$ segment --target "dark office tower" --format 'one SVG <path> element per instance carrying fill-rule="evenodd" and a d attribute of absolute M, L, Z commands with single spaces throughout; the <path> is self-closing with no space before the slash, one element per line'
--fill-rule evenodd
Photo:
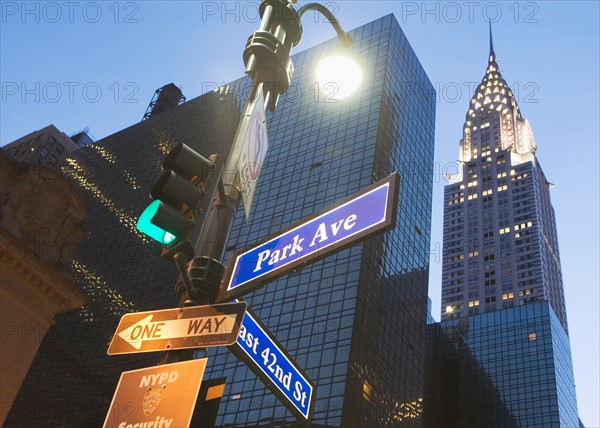
<path fill-rule="evenodd" d="M 568 331 L 554 211 L 550 201 L 549 183 L 536 157 L 536 146 L 530 124 L 521 114 L 513 93 L 499 71 L 490 33 L 490 51 L 487 69 L 471 100 L 464 124 L 459 154 L 460 172 L 452 177 L 444 192 L 444 237 L 442 283 L 442 321 L 526 304 L 536 301 L 549 301 L 564 329 Z"/>
<path fill-rule="evenodd" d="M 66 161 L 61 171 L 79 193 L 89 213 L 86 225 L 89 235 L 77 246 L 71 269 L 74 283 L 90 296 L 92 301 L 79 310 L 55 317 L 55 323 L 46 334 L 35 359 L 14 403 L 3 403 L 2 412 L 9 412 L 4 427 L 100 427 L 103 423 L 121 371 L 157 365 L 161 353 L 137 354 L 110 358 L 105 352 L 119 320 L 124 313 L 175 307 L 179 304 L 174 288 L 178 273 L 173 263 L 160 258 L 160 247 L 135 229 L 137 218 L 150 200 L 148 196 L 150 189 L 161 173 L 160 166 L 166 154 L 178 143 L 185 143 L 207 155 L 217 152 L 227 156 L 239 118 L 239 108 L 230 94 L 210 93 L 123 130 L 74 152 Z M 33 334 L 27 333 L 26 340 L 40 340 Z M 73 248 L 73 243 L 64 241 L 65 248 Z"/>
<path fill-rule="evenodd" d="M 249 246 L 397 171 L 401 176 L 396 228 L 300 269 L 243 298 L 317 386 L 313 425 L 339 427 L 420 426 L 423 393 L 432 182 L 430 172 L 433 166 L 435 95 L 432 85 L 392 14 L 349 32 L 365 69 L 361 88 L 349 98 L 337 101 L 332 85 L 327 93 L 320 92 L 314 80 L 314 69 L 321 56 L 339 45 L 335 39 L 293 56 L 295 71 L 290 90 L 280 98 L 276 112 L 267 114 L 269 148 L 256 191 L 249 223 L 245 223 L 241 206 L 230 235 L 228 253 Z M 48 335 L 10 415 L 7 426 L 100 426 L 121 371 L 155 364 L 160 354 L 106 357 L 106 346 L 122 313 L 161 308 L 176 305 L 174 286 L 177 276 L 172 263 L 160 259 L 159 250 L 133 228 L 136 218 L 148 202 L 147 193 L 158 176 L 161 158 L 175 143 L 184 142 L 205 156 L 218 151 L 226 158 L 242 105 L 234 105 L 230 99 L 242 100 L 250 85 L 249 78 L 240 79 L 223 90 L 194 99 L 77 151 L 64 170 L 80 190 L 88 204 L 90 239 L 80 247 L 74 269 L 75 279 L 95 300 L 89 305 L 56 323 L 54 330 L 65 334 Z M 228 377 L 217 423 L 221 426 L 295 426 L 295 419 L 248 367 L 223 348 L 211 348 L 205 378 Z"/>

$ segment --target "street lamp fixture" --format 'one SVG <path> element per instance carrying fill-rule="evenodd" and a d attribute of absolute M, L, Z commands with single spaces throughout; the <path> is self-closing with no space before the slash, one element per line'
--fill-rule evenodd
<path fill-rule="evenodd" d="M 317 3 L 309 3 L 297 9 L 293 0 L 262 0 L 259 7 L 261 19 L 259 29 L 248 38 L 243 54 L 246 71 L 253 81 L 242 116 L 223 175 L 223 184 L 226 198 L 221 200 L 217 207 L 213 226 L 207 228 L 208 233 L 215 232 L 202 238 L 207 242 L 211 242 L 213 251 L 209 254 L 216 259 L 222 259 L 225 244 L 234 214 L 243 196 L 244 188 L 238 167 L 242 158 L 242 152 L 247 150 L 245 136 L 248 125 L 247 119 L 252 117 L 256 109 L 268 109 L 271 113 L 275 111 L 279 97 L 287 91 L 291 83 L 294 69 L 291 59 L 291 49 L 300 43 L 302 35 L 301 17 L 308 11 L 316 11 L 322 14 L 336 31 L 340 44 L 332 56 L 324 59 L 318 68 L 319 73 L 317 81 L 325 85 L 330 84 L 331 88 L 321 86 L 332 99 L 341 99 L 349 95 L 359 86 L 362 79 L 362 72 L 357 55 L 351 51 L 353 40 L 342 28 L 337 19 L 325 6 Z M 254 163 L 259 172 L 262 160 Z M 262 100 L 261 107 L 257 107 L 258 99 Z M 251 211 L 248 202 L 246 216 Z"/>
<path fill-rule="evenodd" d="M 341 46 L 331 55 L 324 57 L 317 66 L 316 71 L 316 79 L 320 88 L 329 95 L 331 99 L 344 99 L 356 91 L 362 82 L 363 73 L 362 68 L 355 57 L 354 52 L 345 46 Z"/>
<path fill-rule="evenodd" d="M 351 52 L 352 39 L 342 28 L 335 16 L 323 5 L 316 3 L 309 3 L 295 10 L 295 1 L 283 0 L 263 0 L 259 8 L 261 23 L 259 29 L 249 37 L 243 56 L 247 74 L 251 76 L 257 90 L 260 83 L 264 92 L 265 105 L 272 113 L 275 109 L 280 95 L 286 92 L 290 85 L 294 69 L 291 59 L 291 49 L 300 42 L 302 35 L 301 17 L 308 11 L 317 11 L 325 16 L 336 32 L 341 45 L 334 55 L 324 58 L 318 66 L 317 80 L 324 85 L 329 83 L 337 86 L 335 98 L 344 98 L 358 88 L 362 79 L 362 70 L 355 56 Z M 253 98 L 255 94 L 251 93 L 249 97 Z"/>
<path fill-rule="evenodd" d="M 351 49 L 353 40 L 342 28 L 335 16 L 323 5 L 316 3 L 310 3 L 301 7 L 298 11 L 298 15 L 301 17 L 307 12 L 311 10 L 317 11 L 324 15 L 334 28 L 340 41 L 340 46 L 322 59 L 317 66 L 316 73 L 316 78 L 320 88 L 326 92 L 334 99 L 342 99 L 348 97 L 359 87 L 362 82 L 363 72 L 357 54 Z"/>

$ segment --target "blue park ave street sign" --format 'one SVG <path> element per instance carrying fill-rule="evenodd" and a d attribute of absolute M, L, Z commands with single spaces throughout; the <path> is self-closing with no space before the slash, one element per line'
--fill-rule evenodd
<path fill-rule="evenodd" d="M 248 365 L 263 382 L 281 401 L 293 414 L 309 421 L 314 403 L 315 386 L 282 346 L 269 332 L 252 311 L 247 310 L 245 314 L 237 341 L 229 348 L 234 354 Z"/>
<path fill-rule="evenodd" d="M 266 283 L 302 265 L 310 263 L 381 232 L 391 229 L 395 226 L 399 185 L 399 174 L 395 173 L 386 178 L 358 192 L 334 205 L 307 218 L 263 242 L 236 254 L 232 262 L 218 301 L 228 301 L 242 296 L 262 286 Z"/>

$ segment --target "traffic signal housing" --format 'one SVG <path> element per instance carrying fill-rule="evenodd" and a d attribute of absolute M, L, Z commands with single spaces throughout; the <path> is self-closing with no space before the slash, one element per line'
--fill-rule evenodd
<path fill-rule="evenodd" d="M 175 253 L 181 252 L 185 254 L 188 260 L 194 257 L 195 249 L 202 231 L 206 214 L 214 197 L 221 178 L 222 162 L 218 155 L 211 156 L 210 160 L 205 158 L 184 144 L 178 144 L 169 153 L 164 160 L 162 165 L 164 172 L 152 188 L 150 195 L 154 201 L 142 212 L 137 223 L 137 229 L 159 242 L 164 246 L 162 257 L 172 259 Z"/>

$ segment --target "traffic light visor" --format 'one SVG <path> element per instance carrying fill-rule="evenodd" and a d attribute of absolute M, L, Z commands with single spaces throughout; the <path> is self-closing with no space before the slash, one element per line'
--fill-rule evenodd
<path fill-rule="evenodd" d="M 175 241 L 176 236 L 156 225 L 151 222 L 160 207 L 161 201 L 159 200 L 155 200 L 146 208 L 140 216 L 136 226 L 138 230 L 164 245 L 168 245 Z"/>
<path fill-rule="evenodd" d="M 172 149 L 163 161 L 163 169 L 167 170 L 171 170 L 185 179 L 190 181 L 193 177 L 197 177 L 200 181 L 204 180 L 209 173 L 211 166 L 211 162 L 184 144 L 178 144 Z"/>

